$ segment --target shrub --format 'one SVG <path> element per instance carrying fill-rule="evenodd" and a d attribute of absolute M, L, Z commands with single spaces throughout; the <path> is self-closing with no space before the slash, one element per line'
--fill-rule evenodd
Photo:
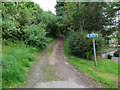
<path fill-rule="evenodd" d="M 12 39 L 12 41 L 21 40 L 23 40 L 23 38 L 29 39 L 31 40 L 26 40 L 26 43 L 32 44 L 35 43 L 34 45 L 40 46 L 40 42 L 43 44 L 42 46 L 44 46 L 44 40 L 45 40 L 44 36 L 56 36 L 56 32 L 57 27 L 58 27 L 56 22 L 57 20 L 57 18 L 52 12 L 48 11 L 49 12 L 45 11 L 45 12 L 40 8 L 38 4 L 35 4 L 32 2 L 27 3 L 23 2 L 18 2 L 20 3 L 14 2 L 6 2 L 2 3 L 2 38 L 7 39 L 5 40 Z M 39 42 L 37 41 L 39 37 L 43 37 L 42 40 Z M 28 37 L 28 34 L 32 34 L 34 35 L 29 35 Z M 27 36 L 24 34 L 27 33 Z M 22 37 L 22 36 L 26 36 L 27 37 Z M 45 24 L 41 23 L 44 22 Z M 37 35 L 37 36 L 35 35 L 36 33 Z M 46 30 L 43 30 L 44 29 Z M 45 33 L 46 32 L 48 33 Z"/>
<path fill-rule="evenodd" d="M 18 38 L 20 38 L 20 35 L 18 34 L 20 31 L 19 25 L 20 27 L 19 22 L 16 22 L 14 18 L 15 17 L 10 16 L 6 19 L 3 19 L 2 26 L 2 37 L 7 39 L 12 38 L 15 40 Z"/>
<path fill-rule="evenodd" d="M 78 32 L 72 31 L 71 31 L 68 36 L 66 40 L 66 41 L 68 45 L 67 45 L 70 51 L 70 53 L 81 58 L 87 59 L 91 59 L 90 60 L 94 58 L 93 55 L 94 57 L 93 46 L 92 39 L 87 37 L 87 32 L 81 31 L 76 31 Z M 103 39 L 102 35 L 99 34 L 99 35 L 98 39 L 97 37 L 95 41 L 96 49 L 96 53 L 99 54 L 101 53 L 101 50 L 103 46 L 104 41 L 104 37 Z"/>
<path fill-rule="evenodd" d="M 41 16 L 42 20 L 46 25 L 46 32 L 48 32 L 47 35 L 48 36 L 56 37 L 56 34 L 59 32 L 57 30 L 59 25 L 58 24 L 57 18 L 58 19 L 52 12 L 48 11 L 49 12 L 43 12 L 43 15 Z"/>
<path fill-rule="evenodd" d="M 47 42 L 47 37 L 46 36 L 47 32 L 46 34 L 45 29 L 46 25 L 41 22 L 42 23 L 40 23 L 37 25 L 26 26 L 24 30 L 25 34 L 24 39 L 25 37 L 25 43 L 30 45 L 35 46 L 42 48 L 45 46 L 46 46 Z"/>

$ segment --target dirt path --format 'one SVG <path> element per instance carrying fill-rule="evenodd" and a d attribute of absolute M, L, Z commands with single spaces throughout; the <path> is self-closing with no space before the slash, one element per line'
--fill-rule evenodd
<path fill-rule="evenodd" d="M 28 81 L 22 86 L 20 87 L 29 88 L 94 88 L 96 87 L 94 83 L 94 81 L 92 81 L 88 78 L 84 76 L 81 72 L 77 71 L 67 60 L 64 53 L 64 42 L 62 37 L 59 37 L 51 43 L 46 50 L 45 50 L 37 56 L 37 60 L 38 59 L 40 60 L 36 62 L 32 65 L 32 69 L 30 73 L 27 78 L 28 78 Z M 49 56 L 47 56 L 48 52 L 51 48 L 52 50 Z"/>

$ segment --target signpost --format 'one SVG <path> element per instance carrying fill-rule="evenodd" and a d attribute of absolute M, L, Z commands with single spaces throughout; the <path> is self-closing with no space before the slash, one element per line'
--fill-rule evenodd
<path fill-rule="evenodd" d="M 98 34 L 96 34 L 92 33 L 94 34 L 90 34 L 86 35 L 90 38 L 93 38 L 93 45 L 94 51 L 95 63 L 95 67 L 97 65 L 96 56 L 95 43 L 95 38 L 98 38 Z"/>

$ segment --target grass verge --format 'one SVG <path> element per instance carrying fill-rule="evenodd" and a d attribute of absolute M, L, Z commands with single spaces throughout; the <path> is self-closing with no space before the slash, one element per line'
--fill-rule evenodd
<path fill-rule="evenodd" d="M 5 88 L 9 88 L 7 87 L 14 88 L 18 86 L 16 85 L 18 85 L 25 81 L 26 80 L 25 77 L 26 72 L 30 69 L 31 69 L 31 62 L 33 61 L 37 61 L 37 59 L 35 59 L 35 57 L 42 49 L 35 47 L 29 46 L 30 45 L 25 45 L 23 41 L 17 41 L 13 43 L 10 41 L 4 40 L 2 47 L 2 61 L 1 59 L 2 63 L 2 87 Z M 45 49 L 54 39 L 55 38 L 49 37 L 45 47 L 43 49 Z"/>
<path fill-rule="evenodd" d="M 104 86 L 102 87 L 113 88 L 117 88 L 118 86 L 118 64 L 107 59 L 97 58 L 97 66 L 94 66 L 94 61 L 91 61 L 83 59 L 73 57 L 69 52 L 70 52 L 68 46 L 66 45 L 68 45 L 65 41 L 64 46 L 65 53 L 67 57 L 69 62 L 75 66 L 78 70 L 82 72 L 87 76 L 93 80 L 97 81 L 95 82 L 99 82 Z"/>
<path fill-rule="evenodd" d="M 25 80 L 24 76 L 26 72 L 27 71 L 31 68 L 30 64 L 32 61 L 36 61 L 35 56 L 39 51 L 39 49 L 29 46 L 26 46 L 23 42 L 20 42 L 16 43 L 12 43 L 6 46 L 7 45 L 3 45 L 2 52 L 2 87 L 5 88 L 11 87 L 15 87 L 20 83 L 25 81 Z"/>

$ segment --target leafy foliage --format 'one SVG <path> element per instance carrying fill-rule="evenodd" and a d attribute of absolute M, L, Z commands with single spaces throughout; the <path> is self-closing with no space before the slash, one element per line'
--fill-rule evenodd
<path fill-rule="evenodd" d="M 37 25 L 26 26 L 24 30 L 25 34 L 24 38 L 25 36 L 25 43 L 30 44 L 28 45 L 36 46 L 42 48 L 45 46 L 46 46 L 47 41 L 45 40 L 47 39 L 45 29 L 46 25 L 42 23 L 40 23 Z"/>
<path fill-rule="evenodd" d="M 117 30 L 117 26 L 115 25 L 119 22 L 116 22 L 115 18 L 116 16 L 116 12 L 119 10 L 115 10 L 114 7 L 119 6 L 119 2 L 114 3 L 110 2 L 111 3 L 101 2 L 59 2 L 59 4 L 58 2 L 56 6 L 56 10 L 58 14 L 59 17 L 59 13 L 63 12 L 65 14 L 60 14 L 63 16 L 64 22 L 64 26 L 66 27 L 70 27 L 72 30 L 77 31 L 81 30 L 82 29 L 88 32 L 89 33 L 91 33 L 97 31 L 101 33 L 102 33 L 106 40 L 107 38 L 107 36 L 112 34 L 113 32 Z M 60 9 L 63 7 L 65 9 Z M 63 30 L 64 32 L 64 27 Z"/>
<path fill-rule="evenodd" d="M 49 11 L 50 12 L 43 12 L 42 18 L 44 19 L 42 21 L 46 24 L 46 28 L 47 36 L 51 36 L 55 37 L 57 33 L 58 29 L 58 25 L 57 20 L 58 19 L 53 13 Z"/>
<path fill-rule="evenodd" d="M 12 41 L 21 40 L 25 40 L 25 44 L 26 43 L 30 45 L 35 46 L 42 48 L 48 44 L 46 43 L 50 41 L 46 39 L 50 38 L 48 37 L 55 37 L 58 29 L 58 23 L 56 23 L 57 19 L 57 18 L 53 13 L 49 11 L 44 12 L 39 6 L 38 4 L 34 4 L 33 2 L 6 2 L 2 3 L 3 8 L 2 13 L 3 22 L 2 23 L 2 28 L 3 32 L 2 33 L 3 39 L 12 39 Z"/>
<path fill-rule="evenodd" d="M 64 12 L 64 2 L 57 2 L 56 7 L 55 5 L 56 11 L 56 15 L 59 16 L 63 16 Z"/>
<path fill-rule="evenodd" d="M 94 59 L 93 46 L 92 39 L 88 38 L 87 37 L 87 33 L 83 31 L 76 31 L 78 32 L 71 31 L 66 41 L 68 45 L 68 47 L 70 51 L 71 54 L 72 52 L 72 54 L 77 56 L 81 58 L 88 59 Z M 104 39 L 99 33 L 99 39 L 98 37 L 95 41 L 96 46 L 96 50 L 97 54 L 100 54 L 100 52 L 104 44 Z"/>

